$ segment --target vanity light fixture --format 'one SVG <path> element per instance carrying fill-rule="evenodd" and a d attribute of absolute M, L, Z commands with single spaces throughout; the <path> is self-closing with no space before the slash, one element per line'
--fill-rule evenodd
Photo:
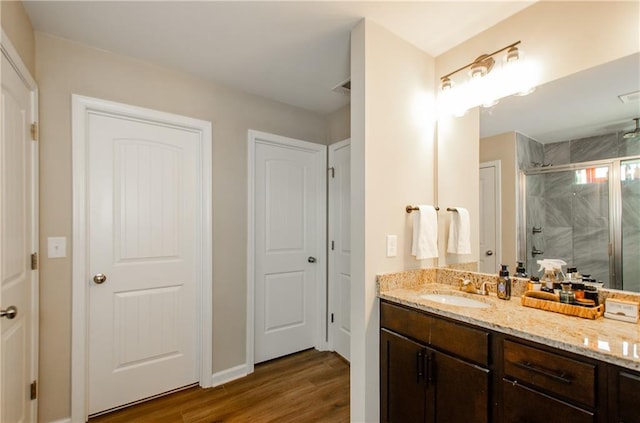
<path fill-rule="evenodd" d="M 489 54 L 482 54 L 471 62 L 441 77 L 441 91 L 438 97 L 438 105 L 439 113 L 444 116 L 449 115 L 460 116 L 473 107 L 480 106 L 487 108 L 496 105 L 501 98 L 513 95 L 525 95 L 531 93 L 535 88 L 537 75 L 531 70 L 538 66 L 531 63 L 530 58 L 523 62 L 523 55 L 519 47 L 522 41 L 517 41 Z M 500 57 L 500 53 L 505 53 Z"/>
<path fill-rule="evenodd" d="M 452 88 L 453 84 L 451 80 L 447 77 L 443 77 L 441 81 L 441 89 L 444 91 Z"/>
<path fill-rule="evenodd" d="M 471 78 L 485 77 L 491 72 L 495 64 L 494 56 L 506 50 L 505 62 L 509 63 L 520 59 L 520 53 L 517 47 L 522 41 L 518 41 L 511 44 L 493 52 L 494 53 L 479 55 L 474 61 L 463 66 L 441 77 L 441 87 L 443 90 L 452 86 L 450 77 L 465 69 L 469 69 L 469 74 Z"/>
<path fill-rule="evenodd" d="M 480 55 L 470 66 L 469 74 L 471 78 L 481 78 L 487 75 L 493 68 L 495 61 L 492 56 L 486 55 Z"/>

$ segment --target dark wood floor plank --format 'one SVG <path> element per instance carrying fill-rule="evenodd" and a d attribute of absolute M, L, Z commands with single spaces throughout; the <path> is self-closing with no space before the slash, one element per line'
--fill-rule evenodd
<path fill-rule="evenodd" d="M 207 389 L 191 388 L 91 419 L 89 423 L 142 423 L 146 422 L 163 423 L 270 423 L 292 423 L 301 422 L 336 423 L 349 422 L 349 364 L 334 353 L 309 350 L 257 365 L 253 374 L 217 387 Z"/>

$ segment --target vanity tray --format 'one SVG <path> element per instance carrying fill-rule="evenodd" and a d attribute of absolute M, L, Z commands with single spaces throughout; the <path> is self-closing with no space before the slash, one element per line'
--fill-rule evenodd
<path fill-rule="evenodd" d="M 530 297 L 525 293 L 521 298 L 521 303 L 523 306 L 530 307 L 563 314 L 575 316 L 582 318 L 590 319 L 594 320 L 603 316 L 604 312 L 604 304 L 592 307 L 587 307 L 563 303 L 557 301 L 553 301 Z"/>

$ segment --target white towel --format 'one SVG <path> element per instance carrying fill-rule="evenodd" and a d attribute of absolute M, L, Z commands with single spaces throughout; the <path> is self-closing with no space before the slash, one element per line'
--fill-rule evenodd
<path fill-rule="evenodd" d="M 413 233 L 412 254 L 419 260 L 438 257 L 437 234 L 438 234 L 437 213 L 434 206 L 424 205 L 419 205 L 418 210 L 413 212 Z"/>
<path fill-rule="evenodd" d="M 449 230 L 449 234 L 447 252 L 454 254 L 471 254 L 470 227 L 470 222 L 469 213 L 467 209 L 460 207 L 455 207 L 457 212 L 451 212 L 451 220 Z"/>

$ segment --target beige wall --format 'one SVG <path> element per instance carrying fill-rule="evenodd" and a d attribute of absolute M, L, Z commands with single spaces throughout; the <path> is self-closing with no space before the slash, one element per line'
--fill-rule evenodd
<path fill-rule="evenodd" d="M 376 274 L 398 271 L 432 265 L 434 260 L 417 261 L 410 255 L 412 226 L 410 216 L 404 211 L 406 204 L 434 204 L 434 126 L 433 97 L 434 71 L 433 58 L 373 22 L 365 20 L 352 31 L 352 98 L 351 132 L 352 172 L 352 255 L 351 420 L 355 422 L 379 422 L 379 313 L 376 295 Z M 385 257 L 386 234 L 398 236 L 397 257 Z"/>
<path fill-rule="evenodd" d="M 539 2 L 498 24 L 484 32 L 437 57 L 435 63 L 437 77 L 466 64 L 481 54 L 494 51 L 520 39 L 527 59 L 537 61 L 541 66 L 540 84 L 548 82 L 640 51 L 640 38 L 637 33 L 640 22 L 640 2 L 603 1 L 599 2 Z M 463 143 L 462 138 L 444 139 L 441 130 L 447 124 L 443 121 L 438 123 L 438 202 L 446 207 L 450 198 L 467 202 L 472 208 L 479 210 L 469 199 L 478 198 L 479 188 L 477 178 L 469 168 L 465 170 L 465 166 L 477 166 L 474 157 L 478 156 L 479 131 L 476 123 L 472 121 L 478 113 L 477 107 L 462 118 L 452 118 L 453 134 L 465 134 L 468 144 Z M 476 261 L 478 244 L 477 227 L 472 215 L 472 237 L 474 249 L 472 256 Z M 507 263 L 509 243 L 503 244 L 503 262 L 514 265 L 515 259 Z M 439 264 L 452 263 L 465 257 L 449 256 Z M 503 207 L 503 219 L 511 219 Z M 513 258 L 516 253 L 514 243 Z"/>
<path fill-rule="evenodd" d="M 0 21 L 3 30 L 8 37 L 20 56 L 32 76 L 35 76 L 35 40 L 33 28 L 21 1 L 3 1 L 1 3 L 1 16 Z"/>
<path fill-rule="evenodd" d="M 245 363 L 246 270 L 247 130 L 253 129 L 325 144 L 326 118 L 322 116 L 251 95 L 245 94 L 171 70 L 42 34 L 37 32 L 37 76 L 40 92 L 41 132 L 40 155 L 40 217 L 41 251 L 46 251 L 46 238 L 52 236 L 71 237 L 72 209 L 71 141 L 71 94 L 78 94 L 131 104 L 211 121 L 213 129 L 213 202 L 214 207 L 213 238 L 213 371 L 217 372 Z M 40 417 L 43 422 L 70 416 L 70 374 L 71 258 L 48 260 L 43 253 L 41 269 Z"/>
<path fill-rule="evenodd" d="M 327 143 L 330 144 L 344 140 L 350 137 L 350 103 L 342 108 L 334 112 L 327 115 Z"/>
<path fill-rule="evenodd" d="M 517 230 L 516 211 L 516 202 L 518 185 L 517 180 L 518 171 L 517 166 L 516 143 L 516 136 L 515 132 L 511 132 L 480 139 L 479 154 L 481 163 L 497 160 L 501 162 L 501 214 L 502 218 L 501 237 L 501 262 L 509 265 L 513 268 L 516 263 Z"/>

